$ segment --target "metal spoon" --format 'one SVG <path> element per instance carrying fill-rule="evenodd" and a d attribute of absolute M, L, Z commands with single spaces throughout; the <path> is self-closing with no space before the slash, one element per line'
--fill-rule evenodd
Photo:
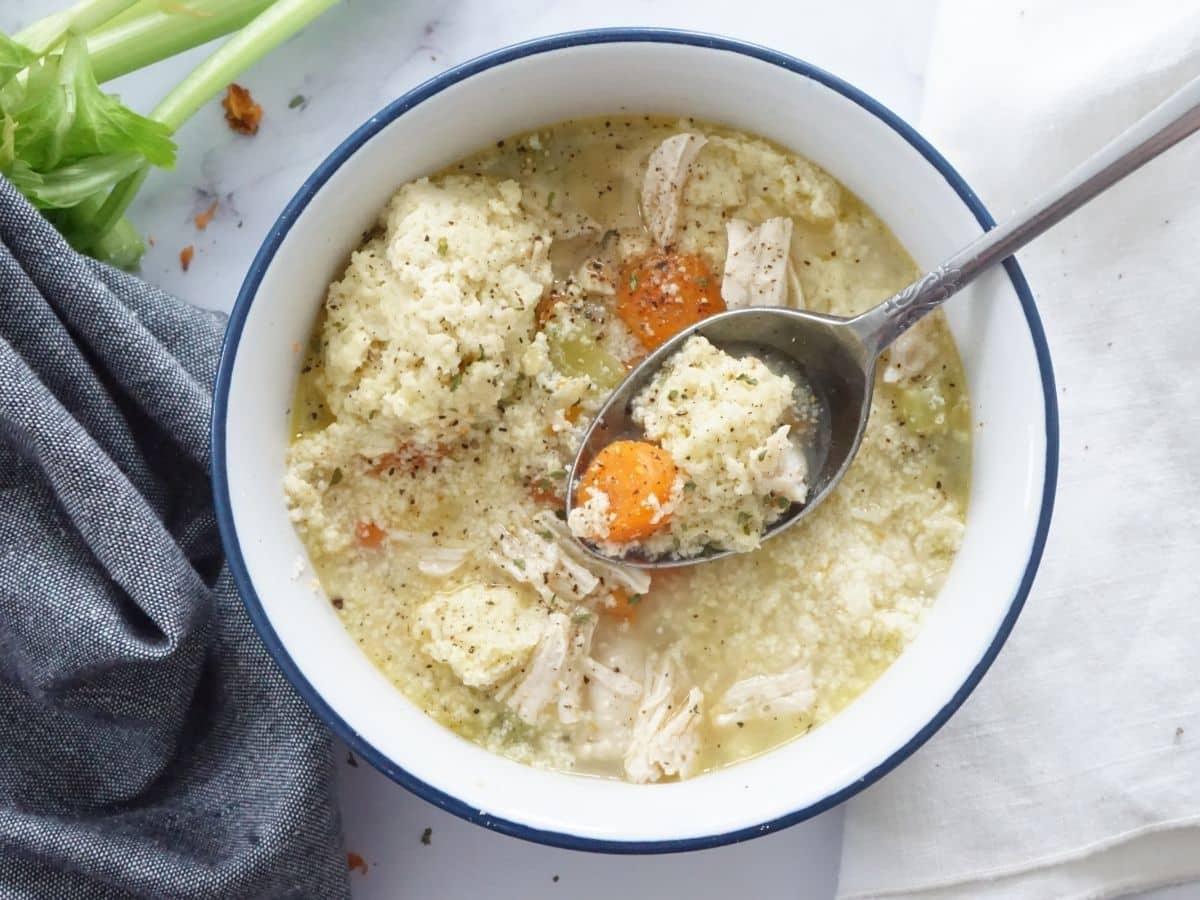
<path fill-rule="evenodd" d="M 1193 80 L 1049 189 L 1019 214 L 980 236 L 929 273 L 872 309 L 850 319 L 789 309 L 760 307 L 722 312 L 682 331 L 653 352 L 625 378 L 602 407 L 585 436 L 572 467 L 567 487 L 567 513 L 572 509 L 579 480 L 594 457 L 609 442 L 639 433 L 630 418 L 630 403 L 664 363 L 691 335 L 698 334 L 736 356 L 747 352 L 786 357 L 795 364 L 819 401 L 819 418 L 809 453 L 809 495 L 806 503 L 795 505 L 763 533 L 764 541 L 791 526 L 815 509 L 840 481 L 858 450 L 868 418 L 878 356 L 900 335 L 991 266 L 1004 260 L 1082 205 L 1200 128 L 1200 78 Z M 720 558 L 732 552 L 718 550 L 695 558 L 623 556 L 623 562 L 646 568 L 678 567 Z M 591 554 L 609 558 L 585 540 L 580 542 Z"/>

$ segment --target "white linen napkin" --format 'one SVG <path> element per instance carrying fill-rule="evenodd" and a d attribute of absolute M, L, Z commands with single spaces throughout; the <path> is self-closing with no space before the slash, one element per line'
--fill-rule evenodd
<path fill-rule="evenodd" d="M 1059 385 L 1062 444 L 1057 506 L 1045 558 L 1025 611 L 991 672 L 951 722 L 898 770 L 848 804 L 838 898 L 1100 898 L 1200 877 L 1200 138 L 1197 134 L 1051 231 L 1019 256 L 1044 318 Z M 1001 219 L 1200 72 L 1200 2 L 1144 2 L 949 0 L 938 12 L 921 127 Z"/>

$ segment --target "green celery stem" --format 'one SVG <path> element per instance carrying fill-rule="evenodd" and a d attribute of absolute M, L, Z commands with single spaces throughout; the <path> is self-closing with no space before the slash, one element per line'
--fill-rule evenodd
<path fill-rule="evenodd" d="M 54 48 L 69 32 L 84 33 L 97 28 L 135 4 L 138 0 L 82 0 L 73 6 L 46 17 L 23 29 L 14 36 L 13 40 L 40 55 Z"/>
<path fill-rule="evenodd" d="M 188 13 L 153 9 L 139 16 L 106 26 L 88 35 L 87 48 L 97 82 L 103 83 L 223 36 L 245 26 L 272 4 L 273 0 L 191 0 Z"/>

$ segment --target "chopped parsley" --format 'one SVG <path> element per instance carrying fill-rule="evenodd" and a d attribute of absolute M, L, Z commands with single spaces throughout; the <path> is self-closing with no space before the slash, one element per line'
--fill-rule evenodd
<path fill-rule="evenodd" d="M 437 255 L 444 257 L 448 254 L 449 247 L 447 238 L 443 236 L 438 239 L 437 246 Z"/>
<path fill-rule="evenodd" d="M 302 94 L 297 94 L 291 98 L 288 104 L 288 109 L 294 109 L 303 106 L 307 100 Z"/>
<path fill-rule="evenodd" d="M 758 380 L 745 373 L 741 373 L 736 378 L 736 380 L 744 382 L 752 386 L 757 386 Z"/>
<path fill-rule="evenodd" d="M 696 490 L 697 486 L 696 482 L 689 480 L 683 486 L 683 490 L 690 493 Z"/>
<path fill-rule="evenodd" d="M 678 390 L 674 390 L 669 391 L 668 396 L 668 401 L 674 401 L 678 398 L 679 394 Z"/>
<path fill-rule="evenodd" d="M 551 208 L 553 204 L 556 197 L 556 192 L 552 190 L 549 192 L 546 203 L 547 208 Z"/>
<path fill-rule="evenodd" d="M 636 272 L 630 275 L 629 282 L 629 291 L 636 291 L 638 287 L 638 277 Z"/>
<path fill-rule="evenodd" d="M 449 387 L 452 392 L 457 390 L 460 385 L 461 385 L 463 376 L 462 372 L 456 372 L 451 378 Z"/>
<path fill-rule="evenodd" d="M 329 483 L 331 486 L 336 485 L 342 481 L 343 475 L 343 470 L 339 467 L 334 469 L 331 475 Z"/>
<path fill-rule="evenodd" d="M 517 558 L 512 560 L 514 564 L 520 571 L 525 571 L 526 567 L 526 563 L 524 559 Z"/>

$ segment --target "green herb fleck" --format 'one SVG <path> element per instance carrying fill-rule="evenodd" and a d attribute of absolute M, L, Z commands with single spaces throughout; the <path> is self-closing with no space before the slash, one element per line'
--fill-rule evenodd
<path fill-rule="evenodd" d="M 627 603 L 630 606 L 635 606 L 641 603 L 645 595 L 639 594 L 633 594 L 628 598 Z"/>
<path fill-rule="evenodd" d="M 448 253 L 449 246 L 447 238 L 443 236 L 438 239 L 437 246 L 437 254 L 442 257 L 445 257 Z"/>
<path fill-rule="evenodd" d="M 552 190 L 549 192 L 546 203 L 547 208 L 551 208 L 553 204 L 556 197 L 556 192 Z"/>
<path fill-rule="evenodd" d="M 512 560 L 515 566 L 522 571 L 525 571 L 526 567 L 525 559 L 518 559 L 520 558 Z"/>
<path fill-rule="evenodd" d="M 742 525 L 748 524 L 752 519 L 751 513 L 744 511 L 738 512 L 738 523 Z"/>
<path fill-rule="evenodd" d="M 736 380 L 744 382 L 752 386 L 755 386 L 759 383 L 756 379 L 744 373 L 742 373 L 737 376 Z"/>
<path fill-rule="evenodd" d="M 683 486 L 683 490 L 688 493 L 692 492 L 696 490 L 697 486 L 696 482 L 689 480 Z"/>
<path fill-rule="evenodd" d="M 334 469 L 331 475 L 329 482 L 331 486 L 336 485 L 342 481 L 343 477 L 343 472 L 340 467 Z"/>
<path fill-rule="evenodd" d="M 565 478 L 568 474 L 565 469 L 560 469 L 554 471 L 550 473 L 548 477 L 558 479 Z"/>
<path fill-rule="evenodd" d="M 288 104 L 288 108 L 293 109 L 303 106 L 307 100 L 302 94 L 297 94 L 291 98 Z"/>
<path fill-rule="evenodd" d="M 537 480 L 536 485 L 537 488 L 543 491 L 549 492 L 554 490 L 556 486 L 554 482 L 548 477 L 542 477 Z"/>
<path fill-rule="evenodd" d="M 580 609 L 576 611 L 572 617 L 573 624 L 581 625 L 586 623 L 591 620 L 592 615 L 589 611 Z"/>
<path fill-rule="evenodd" d="M 548 530 L 540 530 L 536 533 L 545 540 L 551 543 L 554 539 L 554 535 Z"/>
<path fill-rule="evenodd" d="M 759 452 L 757 457 L 758 461 L 764 461 L 767 455 L 767 451 L 768 450 L 764 449 Z"/>
<path fill-rule="evenodd" d="M 629 283 L 629 287 L 630 291 L 636 291 L 638 287 L 638 281 L 637 272 L 630 274 Z"/>
<path fill-rule="evenodd" d="M 674 390 L 669 391 L 668 396 L 668 401 L 674 401 L 678 398 L 679 394 L 678 390 Z"/>
<path fill-rule="evenodd" d="M 782 496 L 776 496 L 775 501 L 777 506 L 782 509 L 786 509 L 790 507 L 792 502 L 789 498 Z"/>
<path fill-rule="evenodd" d="M 456 372 L 452 377 L 449 385 L 451 392 L 457 391 L 462 382 L 463 376 L 462 372 Z"/>

